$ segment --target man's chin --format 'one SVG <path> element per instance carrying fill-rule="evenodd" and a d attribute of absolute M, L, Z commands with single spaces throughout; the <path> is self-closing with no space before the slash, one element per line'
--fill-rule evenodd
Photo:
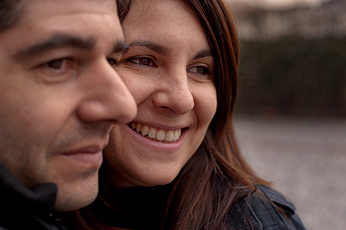
<path fill-rule="evenodd" d="M 93 202 L 96 198 L 98 193 L 98 174 L 93 180 L 89 179 L 89 183 L 85 180 L 81 182 L 78 187 L 76 181 L 73 185 L 75 186 L 61 186 L 60 190 L 58 185 L 58 190 L 57 199 L 53 209 L 57 211 L 62 211 L 64 212 L 69 211 L 73 211 L 87 206 Z"/>

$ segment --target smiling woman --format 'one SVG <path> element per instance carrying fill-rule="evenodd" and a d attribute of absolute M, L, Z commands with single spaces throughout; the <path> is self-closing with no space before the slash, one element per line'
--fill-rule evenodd
<path fill-rule="evenodd" d="M 255 176 L 238 150 L 232 131 L 232 114 L 237 91 L 237 75 L 239 60 L 238 42 L 234 24 L 226 7 L 221 0 L 150 0 L 133 0 L 118 9 L 126 41 L 129 45 L 129 49 L 115 66 L 116 69 L 133 95 L 138 106 L 138 114 L 130 124 L 114 126 L 111 133 L 110 143 L 104 152 L 105 161 L 101 169 L 100 178 L 101 187 L 99 197 L 91 206 L 72 214 L 66 220 L 72 229 L 203 229 L 251 229 L 251 226 L 269 226 L 273 224 L 268 216 L 273 215 L 279 230 L 288 228 L 288 222 L 293 218 L 297 219 L 297 226 L 301 226 L 292 206 L 279 194 L 265 186 L 270 184 Z M 277 197 L 279 205 L 290 211 L 287 222 L 271 200 L 271 196 Z M 255 213 L 261 209 L 267 209 L 271 213 L 259 214 Z M 258 208 L 253 210 L 252 204 Z"/>
<path fill-rule="evenodd" d="M 126 42 L 129 43 L 129 49 L 118 64 L 116 69 L 133 94 L 137 104 L 139 113 L 134 120 L 136 127 L 131 129 L 125 125 L 115 126 L 112 131 L 111 144 L 105 152 L 106 167 L 112 176 L 113 183 L 120 188 L 127 188 L 137 186 L 149 186 L 164 185 L 173 181 L 183 167 L 200 145 L 217 108 L 216 90 L 213 80 L 213 74 L 215 67 L 215 62 L 209 47 L 208 40 L 198 19 L 189 8 L 180 2 L 162 1 L 154 2 L 149 7 L 142 1 L 136 1 L 131 9 L 122 24 Z M 173 138 L 174 142 L 162 141 L 167 137 L 168 141 Z M 144 10 L 146 14 L 139 14 Z"/>

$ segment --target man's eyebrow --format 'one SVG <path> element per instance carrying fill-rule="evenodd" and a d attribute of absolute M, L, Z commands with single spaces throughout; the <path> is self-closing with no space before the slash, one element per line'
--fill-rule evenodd
<path fill-rule="evenodd" d="M 60 34 L 57 34 L 52 36 L 46 40 L 36 43 L 17 52 L 13 55 L 16 58 L 26 57 L 40 54 L 46 51 L 51 49 L 55 49 L 65 47 L 72 47 L 88 51 L 93 49 L 95 45 L 95 39 L 92 37 L 84 38 L 76 36 Z"/>
<path fill-rule="evenodd" d="M 136 46 L 142 46 L 152 50 L 161 55 L 166 56 L 169 54 L 168 49 L 165 47 L 161 45 L 159 45 L 149 41 L 136 40 L 136 41 L 131 42 L 129 45 L 129 47 Z"/>
<path fill-rule="evenodd" d="M 114 43 L 112 53 L 120 53 L 124 54 L 128 51 L 129 47 L 129 45 L 124 41 L 118 41 Z"/>
<path fill-rule="evenodd" d="M 194 60 L 197 59 L 210 56 L 213 57 L 213 55 L 211 51 L 209 50 L 203 50 L 199 52 L 194 56 L 193 60 L 194 58 Z"/>

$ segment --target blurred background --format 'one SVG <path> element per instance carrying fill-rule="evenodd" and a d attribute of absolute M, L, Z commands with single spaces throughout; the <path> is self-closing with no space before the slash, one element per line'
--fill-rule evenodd
<path fill-rule="evenodd" d="M 239 94 L 235 116 L 235 125 L 236 133 L 241 149 L 260 176 L 273 182 L 275 188 L 281 192 L 294 203 L 307 229 L 318 230 L 336 230 L 345 229 L 346 223 L 346 12 L 346 0 L 226 0 L 234 14 L 237 24 L 240 40 L 241 60 L 239 76 Z"/>

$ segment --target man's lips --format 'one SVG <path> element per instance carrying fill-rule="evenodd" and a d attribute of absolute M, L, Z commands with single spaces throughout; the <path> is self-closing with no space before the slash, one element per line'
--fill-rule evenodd
<path fill-rule="evenodd" d="M 69 151 L 62 153 L 62 156 L 68 157 L 68 159 L 72 159 L 71 160 L 80 162 L 91 166 L 92 167 L 98 167 L 101 165 L 103 158 L 102 153 L 103 147 L 93 146 L 89 146 L 91 147 L 80 148 L 75 150 Z"/>

